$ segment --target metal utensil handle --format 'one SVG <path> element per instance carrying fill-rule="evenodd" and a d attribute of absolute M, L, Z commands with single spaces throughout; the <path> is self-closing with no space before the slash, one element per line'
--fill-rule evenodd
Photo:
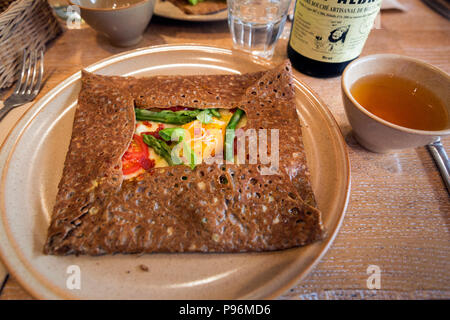
<path fill-rule="evenodd" d="M 448 157 L 444 148 L 439 138 L 438 140 L 433 143 L 427 145 L 429 151 L 433 157 L 439 169 L 440 173 L 450 195 L 450 163 Z"/>
<path fill-rule="evenodd" d="M 4 107 L 0 109 L 0 121 L 13 109 L 9 106 L 5 106 L 7 105 L 3 106 Z"/>

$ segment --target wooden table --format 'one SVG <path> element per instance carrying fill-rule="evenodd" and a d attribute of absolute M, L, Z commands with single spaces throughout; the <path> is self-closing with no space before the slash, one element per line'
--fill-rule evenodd
<path fill-rule="evenodd" d="M 327 104 L 338 122 L 347 142 L 352 171 L 350 200 L 342 227 L 333 245 L 313 271 L 301 282 L 283 295 L 282 299 L 347 299 L 450 298 L 450 205 L 449 196 L 433 161 L 425 147 L 388 154 L 377 154 L 366 151 L 352 139 L 350 126 L 345 116 L 340 94 L 340 78 L 326 79 L 314 79 L 296 72 L 297 77 L 307 83 Z M 372 31 L 362 55 L 382 52 L 403 54 L 425 60 L 449 72 L 450 68 L 450 23 L 417 0 L 403 2 L 409 11 L 383 11 L 381 18 L 381 28 Z M 115 48 L 90 28 L 86 27 L 80 30 L 69 30 L 49 45 L 45 58 L 47 79 L 40 96 L 46 93 L 66 77 L 99 60 L 129 49 Z M 232 44 L 226 21 L 210 23 L 188 23 L 163 19 L 154 17 L 146 31 L 144 39 L 138 46 L 148 46 L 171 43 L 198 43 L 230 48 Z M 32 297 L 10 276 L 0 295 L 0 299 L 29 299 Z M 366 283 L 368 276 L 367 271 L 368 265 L 377 265 L 381 270 L 381 290 L 369 290 Z M 1 126 L 11 126 L 29 106 L 24 106 L 12 112 Z M 286 58 L 286 38 L 278 43 L 274 60 L 280 61 Z M 450 138 L 445 138 L 443 142 L 450 152 Z"/>

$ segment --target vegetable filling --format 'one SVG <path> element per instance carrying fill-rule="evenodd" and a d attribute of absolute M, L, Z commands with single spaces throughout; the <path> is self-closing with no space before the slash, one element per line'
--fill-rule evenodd
<path fill-rule="evenodd" d="M 195 109 L 178 107 L 167 109 L 153 109 L 147 110 L 135 108 L 136 126 L 132 141 L 122 158 L 122 170 L 125 180 L 137 177 L 143 173 L 154 168 L 176 165 L 186 165 L 193 169 L 199 164 L 217 157 L 223 158 L 224 153 L 226 160 L 233 160 L 233 150 L 235 143 L 235 129 L 245 126 L 246 120 L 244 111 L 240 109 Z"/>

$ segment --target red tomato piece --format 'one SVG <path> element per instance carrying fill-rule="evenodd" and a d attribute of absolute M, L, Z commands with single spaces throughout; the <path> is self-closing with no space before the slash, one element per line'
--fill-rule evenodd
<path fill-rule="evenodd" d="M 148 121 L 143 121 L 143 124 L 148 127 L 151 128 L 152 127 L 152 123 Z"/>
<path fill-rule="evenodd" d="M 123 162 L 122 167 L 122 172 L 124 175 L 128 175 L 133 173 L 139 170 L 142 167 L 138 164 L 140 163 L 127 162 Z"/>
<path fill-rule="evenodd" d="M 162 124 L 158 124 L 158 128 L 154 131 L 150 132 L 143 132 L 140 134 L 145 135 L 151 135 L 156 138 L 158 139 L 162 139 L 159 134 L 159 130 L 160 131 L 164 129 L 164 125 Z"/>
<path fill-rule="evenodd" d="M 130 144 L 127 151 L 125 153 L 122 158 L 122 171 L 124 175 L 131 174 L 144 167 L 140 164 L 142 159 L 148 159 L 149 154 L 147 145 L 144 142 L 141 136 L 134 134 L 133 139 Z M 144 164 L 148 167 L 148 163 Z"/>
<path fill-rule="evenodd" d="M 139 162 L 140 166 L 145 170 L 149 170 L 155 167 L 155 160 L 147 158 L 142 157 Z"/>

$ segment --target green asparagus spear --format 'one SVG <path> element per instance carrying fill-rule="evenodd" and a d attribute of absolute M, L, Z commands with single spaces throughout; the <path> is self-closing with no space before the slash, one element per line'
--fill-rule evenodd
<path fill-rule="evenodd" d="M 204 124 L 208 124 L 212 122 L 212 114 L 210 110 L 211 109 L 205 109 L 198 114 L 196 118 L 202 123 Z"/>
<path fill-rule="evenodd" d="M 233 116 L 230 119 L 227 125 L 226 129 L 235 129 L 240 120 L 244 114 L 244 111 L 240 109 L 238 109 L 234 112 Z"/>
<path fill-rule="evenodd" d="M 204 109 L 172 111 L 170 110 L 156 111 L 152 111 L 143 109 L 135 108 L 136 120 L 146 120 L 181 125 L 193 121 L 197 119 L 206 124 L 211 122 L 212 120 L 211 116 L 216 116 L 214 117 L 221 118 L 220 113 L 215 109 Z"/>
<path fill-rule="evenodd" d="M 173 163 L 171 156 L 171 149 L 165 142 L 158 139 L 157 139 L 151 135 L 145 135 L 144 133 L 143 137 L 143 141 L 149 146 L 154 149 L 155 152 L 166 160 L 167 163 L 172 167 Z"/>
<path fill-rule="evenodd" d="M 173 148 L 178 148 L 181 146 L 183 147 L 183 152 L 189 156 L 189 165 L 192 170 L 196 167 L 196 156 L 186 141 L 186 129 L 178 127 L 175 128 L 167 128 L 159 131 L 159 135 L 166 141 L 178 141 L 183 144 L 179 146 L 178 145 Z M 174 164 L 182 164 L 181 158 L 180 160 L 176 154 L 177 158 Z"/>
<path fill-rule="evenodd" d="M 234 153 L 233 146 L 234 148 L 235 130 L 237 125 L 241 119 L 244 114 L 244 111 L 240 109 L 237 109 L 229 121 L 226 128 L 225 141 L 224 146 L 225 144 L 225 157 L 227 161 L 231 161 L 231 163 L 234 159 Z"/>
<path fill-rule="evenodd" d="M 215 117 L 220 119 L 221 118 L 221 114 L 220 113 L 217 109 L 213 108 L 214 109 L 207 109 L 210 110 L 211 114 Z"/>
<path fill-rule="evenodd" d="M 205 0 L 188 0 L 188 1 L 191 5 L 195 5 L 199 3 L 199 2 L 203 2 Z"/>
<path fill-rule="evenodd" d="M 184 152 L 185 152 L 190 155 L 189 160 L 189 165 L 192 171 L 193 169 L 194 171 L 197 162 L 197 158 L 195 153 L 190 147 L 186 141 L 182 141 L 181 143 L 183 143 Z"/>
<path fill-rule="evenodd" d="M 174 128 L 167 128 L 159 131 L 158 133 L 160 137 L 166 141 L 181 141 L 185 139 L 186 131 L 184 128 L 176 127 Z M 172 140 L 173 137 L 176 140 Z"/>
<path fill-rule="evenodd" d="M 180 125 L 188 123 L 196 119 L 197 115 L 203 110 L 198 109 L 196 110 L 185 110 L 177 111 L 165 110 L 157 112 L 158 111 L 153 111 L 135 108 L 136 120 L 144 120 L 160 122 L 165 123 L 176 124 Z"/>

